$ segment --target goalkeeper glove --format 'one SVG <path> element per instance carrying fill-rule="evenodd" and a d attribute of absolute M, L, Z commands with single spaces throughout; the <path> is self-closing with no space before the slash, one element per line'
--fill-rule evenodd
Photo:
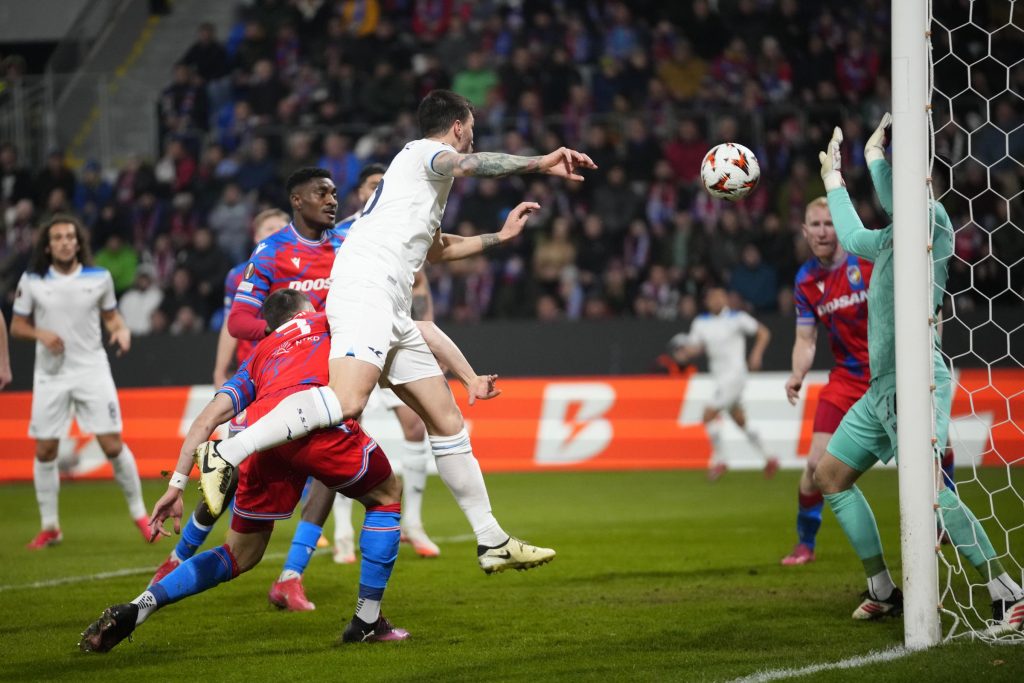
<path fill-rule="evenodd" d="M 840 147 L 843 140 L 842 130 L 837 126 L 834 130 L 826 151 L 819 152 L 819 161 L 821 165 L 820 174 L 827 192 L 845 186 L 841 173 L 841 154 Z"/>
<path fill-rule="evenodd" d="M 885 158 L 885 148 L 890 143 L 891 137 L 890 132 L 892 121 L 891 116 L 887 111 L 882 117 L 876 129 L 868 139 L 864 149 L 865 159 L 868 164 L 875 160 L 880 160 Z"/>

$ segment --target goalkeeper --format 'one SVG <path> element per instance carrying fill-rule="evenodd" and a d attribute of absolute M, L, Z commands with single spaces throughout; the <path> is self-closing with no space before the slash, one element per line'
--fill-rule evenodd
<path fill-rule="evenodd" d="M 866 230 L 856 213 L 840 173 L 842 132 L 837 126 L 826 151 L 818 154 L 830 209 L 840 243 L 847 252 L 875 262 L 868 298 L 868 339 L 871 380 L 866 394 L 850 408 L 828 445 L 827 452 L 816 469 L 815 480 L 864 566 L 868 587 L 852 617 L 856 619 L 874 619 L 902 614 L 903 593 L 896 587 L 884 561 L 880 537 L 871 508 L 856 484 L 857 478 L 877 461 L 888 462 L 897 454 L 892 224 L 880 230 Z M 975 567 L 986 581 L 993 605 L 993 633 L 1020 630 L 1024 624 L 1024 591 L 1004 570 L 987 535 L 975 516 L 938 476 L 940 520 L 959 552 Z M 874 188 L 885 211 L 892 217 L 892 173 L 884 152 L 891 117 L 886 114 L 866 145 L 865 154 Z M 948 261 L 953 251 L 953 230 L 948 214 L 939 202 L 932 202 L 932 262 L 935 300 L 940 302 L 947 279 Z M 933 348 L 935 386 L 935 443 L 946 444 L 950 415 L 952 386 L 950 374 L 942 359 L 936 338 Z"/>

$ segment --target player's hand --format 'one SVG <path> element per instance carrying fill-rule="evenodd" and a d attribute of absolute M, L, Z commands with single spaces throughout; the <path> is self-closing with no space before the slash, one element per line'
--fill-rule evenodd
<path fill-rule="evenodd" d="M 499 238 L 503 243 L 512 240 L 522 232 L 531 213 L 540 209 L 540 204 L 533 202 L 522 202 L 512 209 L 506 218 L 504 225 L 498 234 Z"/>
<path fill-rule="evenodd" d="M 13 378 L 11 369 L 8 363 L 6 366 L 0 367 L 0 391 L 4 388 L 9 384 L 10 384 Z"/>
<path fill-rule="evenodd" d="M 785 387 L 787 398 L 791 405 L 796 405 L 799 399 L 799 393 L 802 387 L 803 379 L 792 373 L 786 381 Z"/>
<path fill-rule="evenodd" d="M 110 346 L 117 347 L 116 356 L 121 357 L 130 350 L 131 342 L 131 335 L 130 330 L 126 327 L 121 327 L 110 335 Z"/>
<path fill-rule="evenodd" d="M 48 330 L 37 329 L 37 338 L 47 349 L 51 353 L 58 356 L 64 352 L 64 344 L 62 339 L 55 333 Z"/>
<path fill-rule="evenodd" d="M 761 354 L 751 353 L 748 358 L 748 367 L 750 371 L 759 371 L 762 367 L 763 359 Z"/>
<path fill-rule="evenodd" d="M 892 118 L 890 113 L 886 112 L 882 116 L 878 125 L 867 141 L 864 148 L 865 160 L 867 163 L 885 158 L 885 149 L 889 145 L 891 138 L 891 130 Z"/>
<path fill-rule="evenodd" d="M 587 154 L 563 147 L 542 157 L 538 169 L 540 173 L 558 176 L 577 181 L 583 181 L 584 177 L 575 172 L 578 168 L 594 169 L 598 167 Z"/>
<path fill-rule="evenodd" d="M 467 390 L 469 395 L 468 402 L 471 406 L 478 400 L 489 400 L 498 396 L 503 392 L 495 387 L 498 375 L 479 375 L 467 385 Z"/>
<path fill-rule="evenodd" d="M 827 192 L 845 186 L 841 173 L 841 145 L 843 141 L 843 135 L 841 130 L 838 126 L 834 128 L 832 137 L 825 151 L 819 152 L 820 174 Z"/>
<path fill-rule="evenodd" d="M 163 522 L 169 518 L 173 519 L 174 534 L 181 534 L 181 520 L 183 512 L 182 490 L 172 486 L 168 486 L 168 490 L 155 504 L 150 517 L 150 541 L 154 540 L 159 535 L 170 537 L 171 533 L 163 527 Z"/>

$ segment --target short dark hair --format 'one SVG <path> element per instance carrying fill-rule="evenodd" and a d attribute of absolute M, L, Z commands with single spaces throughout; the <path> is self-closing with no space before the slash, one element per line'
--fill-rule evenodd
<path fill-rule="evenodd" d="M 377 174 L 384 174 L 387 169 L 383 164 L 377 163 L 370 163 L 363 167 L 358 177 L 356 185 L 357 187 L 362 185 L 370 176 Z"/>
<path fill-rule="evenodd" d="M 418 108 L 417 115 L 422 137 L 430 137 L 446 133 L 456 121 L 466 121 L 473 112 L 473 107 L 468 99 L 452 91 L 440 89 L 436 89 L 428 93 L 423 99 Z"/>
<path fill-rule="evenodd" d="M 48 251 L 50 236 L 50 230 L 54 225 L 68 223 L 74 226 L 78 245 L 77 259 L 84 265 L 92 265 L 92 257 L 89 242 L 89 237 L 83 223 L 74 215 L 65 213 L 57 213 L 39 227 L 36 238 L 30 266 L 30 270 L 40 275 L 45 275 L 52 263 L 52 254 Z"/>
<path fill-rule="evenodd" d="M 306 294 L 294 289 L 280 289 L 271 294 L 264 302 L 261 312 L 270 329 L 276 329 L 300 312 L 305 305 L 311 302 Z"/>
<path fill-rule="evenodd" d="M 306 183 L 313 179 L 322 178 L 332 180 L 331 172 L 326 169 L 314 167 L 304 167 L 293 172 L 288 178 L 286 182 L 286 192 L 290 195 L 295 188 Z"/>

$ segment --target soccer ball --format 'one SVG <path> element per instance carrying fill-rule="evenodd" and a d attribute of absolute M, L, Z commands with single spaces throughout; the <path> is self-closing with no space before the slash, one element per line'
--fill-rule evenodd
<path fill-rule="evenodd" d="M 749 148 L 737 143 L 727 142 L 715 146 L 705 155 L 701 168 L 701 178 L 706 190 L 714 197 L 734 201 L 747 196 L 757 185 L 760 175 L 759 163 Z"/>

